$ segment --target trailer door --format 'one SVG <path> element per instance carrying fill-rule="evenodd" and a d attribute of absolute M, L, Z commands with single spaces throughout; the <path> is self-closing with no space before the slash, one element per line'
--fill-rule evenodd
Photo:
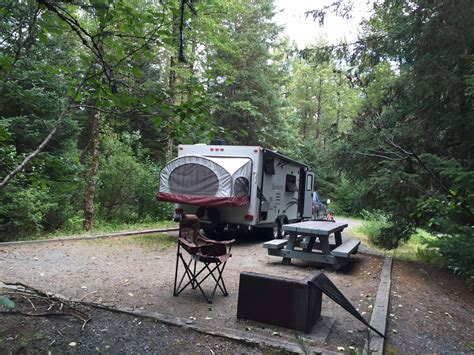
<path fill-rule="evenodd" d="M 306 177 L 305 185 L 304 200 L 303 218 L 308 218 L 312 217 L 312 196 L 314 180 L 314 173 L 312 172 L 307 172 Z"/>

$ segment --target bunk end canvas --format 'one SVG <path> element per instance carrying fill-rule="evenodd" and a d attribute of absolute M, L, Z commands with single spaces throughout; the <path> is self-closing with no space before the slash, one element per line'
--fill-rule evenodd
<path fill-rule="evenodd" d="M 203 206 L 234 207 L 240 207 L 250 205 L 250 185 L 252 170 L 252 161 L 248 158 L 226 157 L 207 157 L 196 155 L 188 155 L 174 159 L 163 168 L 160 174 L 160 190 L 156 196 L 158 201 L 164 201 L 190 205 Z"/>

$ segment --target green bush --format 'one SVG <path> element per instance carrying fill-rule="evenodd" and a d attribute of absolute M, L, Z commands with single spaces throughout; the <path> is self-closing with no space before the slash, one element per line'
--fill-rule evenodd
<path fill-rule="evenodd" d="M 97 203 L 98 218 L 108 222 L 113 221 L 131 223 L 149 219 L 163 220 L 169 218 L 172 214 L 172 206 L 169 204 L 157 203 L 155 195 L 158 190 L 160 167 L 145 156 L 138 143 L 140 136 L 138 132 L 133 134 L 125 134 L 120 137 L 112 135 L 104 139 L 104 152 L 102 157 L 98 176 Z"/>
<path fill-rule="evenodd" d="M 368 236 L 370 242 L 379 247 L 387 248 L 385 247 L 386 242 L 384 236 L 384 231 L 393 226 L 390 220 L 390 216 L 385 213 L 381 211 L 372 211 L 362 210 L 361 214 L 364 220 L 359 228 L 360 231 Z"/>
<path fill-rule="evenodd" d="M 362 216 L 362 212 L 366 203 L 366 197 L 368 189 L 367 185 L 365 183 L 352 181 L 342 176 L 335 188 L 332 201 L 330 206 L 330 210 L 337 214 L 356 216 Z"/>
<path fill-rule="evenodd" d="M 474 284 L 474 228 L 472 224 L 472 217 L 463 203 L 465 203 L 454 190 L 453 195 L 444 200 L 433 198 L 429 198 L 421 202 L 417 206 L 417 211 L 413 214 L 417 218 L 428 219 L 428 226 L 432 234 L 438 237 L 425 242 L 427 249 L 420 255 L 425 259 L 431 262 L 439 267 L 449 269 L 454 273 L 468 278 Z"/>
<path fill-rule="evenodd" d="M 434 240 L 426 242 L 427 246 L 427 250 L 420 252 L 420 256 L 427 261 L 431 262 L 439 267 L 449 269 L 454 273 L 468 278 L 472 284 L 474 281 L 474 234 L 471 227 L 467 227 L 463 234 L 453 235 L 443 235 L 439 236 Z"/>
<path fill-rule="evenodd" d="M 29 236 L 31 234 L 36 234 L 42 230 L 42 222 L 46 212 L 50 206 L 48 202 L 50 191 L 47 187 L 39 185 L 30 186 L 23 188 L 21 186 L 10 184 L 2 191 L 0 199 L 0 241 L 8 241 L 18 239 Z"/>

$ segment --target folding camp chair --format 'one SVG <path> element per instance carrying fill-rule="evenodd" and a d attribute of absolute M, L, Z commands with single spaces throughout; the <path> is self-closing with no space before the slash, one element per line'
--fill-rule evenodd
<path fill-rule="evenodd" d="M 223 274 L 227 261 L 231 256 L 231 248 L 235 240 L 221 241 L 217 241 L 209 239 L 200 233 L 200 225 L 198 216 L 187 214 L 183 214 L 181 217 L 177 247 L 176 269 L 175 272 L 174 291 L 173 295 L 177 296 L 190 285 L 194 289 L 198 288 L 208 303 L 212 303 L 217 288 L 219 288 L 225 297 L 228 295 L 224 281 Z M 210 297 L 206 294 L 201 286 L 204 281 L 210 277 L 216 282 Z M 184 270 L 178 283 L 179 266 L 180 260 Z M 182 248 L 189 254 L 190 258 L 186 260 L 182 252 Z"/>

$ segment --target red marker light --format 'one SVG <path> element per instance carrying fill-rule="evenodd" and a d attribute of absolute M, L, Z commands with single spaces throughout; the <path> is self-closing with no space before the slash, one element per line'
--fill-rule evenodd
<path fill-rule="evenodd" d="M 253 221 L 254 217 L 254 216 L 250 214 L 246 214 L 244 217 L 245 220 L 249 221 Z"/>
<path fill-rule="evenodd" d="M 220 148 L 220 151 L 224 151 L 224 148 Z"/>

